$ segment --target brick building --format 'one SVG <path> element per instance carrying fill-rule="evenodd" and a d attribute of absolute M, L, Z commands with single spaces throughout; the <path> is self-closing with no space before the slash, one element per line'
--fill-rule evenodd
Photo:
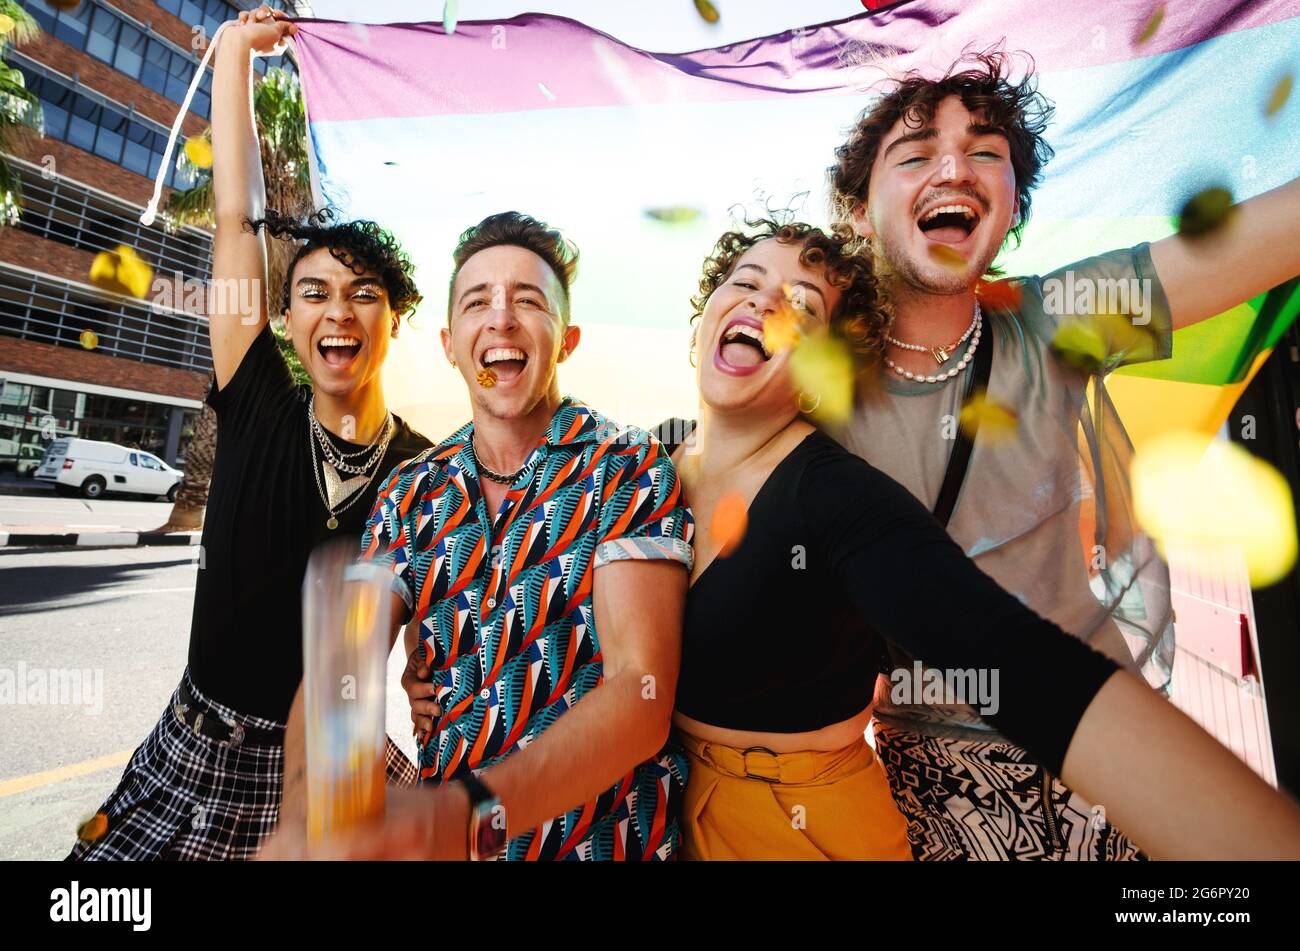
<path fill-rule="evenodd" d="M 200 61 L 205 43 L 220 23 L 258 4 L 215 0 L 85 0 L 63 11 L 40 0 L 19 0 L 45 32 L 39 39 L 6 52 L 7 61 L 23 73 L 27 86 L 41 100 L 45 136 L 26 135 L 8 159 L 23 179 L 23 214 L 18 226 L 0 228 L 0 472 L 26 474 L 36 467 L 49 440 L 70 434 L 150 450 L 173 464 L 181 464 L 206 389 L 212 361 L 203 319 L 152 298 L 143 300 L 92 287 L 88 277 L 96 253 L 126 244 L 151 265 L 156 280 L 206 281 L 210 274 L 211 234 L 198 227 L 141 226 L 138 219 L 150 197 L 171 127 Z M 211 75 L 209 68 L 182 123 L 182 138 L 202 133 L 209 123 Z M 172 160 L 165 179 L 169 187 L 185 188 Z M 306 3 L 274 2 L 270 5 L 306 13 Z M 86 329 L 97 335 L 93 349 L 81 345 Z M 256 60 L 259 73 L 267 68 L 267 60 Z"/>

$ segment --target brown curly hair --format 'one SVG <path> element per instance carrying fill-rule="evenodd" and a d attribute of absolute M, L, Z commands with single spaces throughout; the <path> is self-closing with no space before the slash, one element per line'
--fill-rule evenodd
<path fill-rule="evenodd" d="M 746 231 L 727 231 L 717 241 L 712 252 L 705 260 L 698 294 L 692 298 L 692 324 L 699 319 L 709 298 L 728 278 L 741 256 L 761 241 L 775 239 L 782 244 L 801 244 L 800 262 L 809 267 L 825 266 L 827 282 L 841 290 L 841 296 L 830 314 L 830 330 L 848 343 L 860 373 L 874 368 L 883 354 L 890 318 L 883 291 L 877 281 L 867 257 L 851 253 L 855 238 L 848 226 L 838 225 L 829 233 L 803 222 L 784 222 L 766 218 L 745 221 Z"/>
<path fill-rule="evenodd" d="M 922 129 L 932 121 L 938 105 L 949 96 L 958 96 L 967 110 L 1007 136 L 1019 203 L 1018 221 L 1009 231 L 1017 243 L 1030 214 L 1032 190 L 1040 183 L 1043 166 L 1055 152 L 1042 137 L 1054 114 L 1054 105 L 1038 92 L 1032 57 L 1021 53 L 1028 66 L 1021 80 L 1011 81 L 1015 57 L 998 45 L 981 52 L 965 52 L 941 79 L 928 78 L 915 71 L 909 72 L 878 100 L 862 112 L 844 144 L 836 149 L 837 164 L 828 168 L 833 221 L 847 222 L 854 208 L 867 200 L 871 172 L 883 139 L 900 118 L 909 129 Z"/>

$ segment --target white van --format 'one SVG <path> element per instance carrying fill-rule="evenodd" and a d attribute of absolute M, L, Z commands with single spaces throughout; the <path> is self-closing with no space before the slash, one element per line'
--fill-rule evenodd
<path fill-rule="evenodd" d="M 54 483 L 57 488 L 78 489 L 85 498 L 98 498 L 108 491 L 154 496 L 165 495 L 169 501 L 173 501 L 183 473 L 169 466 L 152 454 L 111 443 L 69 437 L 57 439 L 50 444 L 34 476 L 37 480 Z"/>

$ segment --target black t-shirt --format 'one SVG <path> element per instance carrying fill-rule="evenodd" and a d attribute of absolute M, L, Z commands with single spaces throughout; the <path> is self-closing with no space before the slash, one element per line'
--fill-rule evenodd
<path fill-rule="evenodd" d="M 1031 611 L 973 564 L 931 515 L 905 488 L 821 432 L 812 432 L 778 464 L 751 503 L 744 537 L 729 556 L 716 558 L 692 584 L 687 599 L 676 709 L 701 722 L 738 730 L 786 733 L 813 731 L 855 716 L 872 702 L 883 637 L 937 670 L 997 670 L 996 710 L 985 718 L 1057 773 L 1083 712 L 1118 664 Z"/>
<path fill-rule="evenodd" d="M 213 386 L 207 398 L 218 418 L 217 447 L 202 538 L 203 551 L 196 584 L 188 663 L 193 681 L 204 694 L 241 712 L 284 722 L 302 675 L 301 584 L 310 553 L 321 541 L 348 536 L 359 541 L 378 489 L 395 466 L 430 446 L 429 441 L 395 417 L 396 430 L 369 483 L 338 517 L 338 529 L 326 528 L 328 515 L 313 474 L 307 404 L 311 388 L 295 384 L 268 328 L 263 328 L 225 388 Z M 344 453 L 364 448 L 337 439 L 333 440 Z"/>

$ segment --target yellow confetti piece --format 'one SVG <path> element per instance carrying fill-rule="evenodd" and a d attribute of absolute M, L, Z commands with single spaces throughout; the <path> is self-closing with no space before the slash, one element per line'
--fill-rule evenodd
<path fill-rule="evenodd" d="M 701 17 L 708 23 L 713 24 L 719 22 L 720 16 L 718 11 L 714 5 L 708 0 L 694 0 L 696 9 Z"/>
<path fill-rule="evenodd" d="M 645 215 L 651 219 L 671 224 L 681 224 L 688 223 L 697 219 L 701 213 L 699 209 L 685 206 L 670 206 L 666 207 L 650 208 L 645 210 Z"/>
<path fill-rule="evenodd" d="M 77 829 L 77 838 L 83 842 L 92 843 L 96 842 L 106 834 L 108 827 L 108 818 L 104 812 L 97 812 L 91 817 L 80 823 Z"/>
<path fill-rule="evenodd" d="M 1230 220 L 1234 207 L 1232 193 L 1224 187 L 1210 187 L 1194 195 L 1184 206 L 1179 216 L 1178 233 L 1184 237 L 1193 238 L 1203 237 L 1226 225 Z"/>
<path fill-rule="evenodd" d="M 1160 4 L 1154 10 L 1134 40 L 1135 46 L 1144 44 L 1153 38 L 1163 21 L 1165 10 L 1164 4 Z"/>
<path fill-rule="evenodd" d="M 14 20 L 6 14 L 0 13 L 0 35 L 8 35 L 14 28 L 16 24 Z"/>
<path fill-rule="evenodd" d="M 89 276 L 90 283 L 99 288 L 121 294 L 142 298 L 146 296 L 152 283 L 153 272 L 149 264 L 140 258 L 131 246 L 119 245 L 116 250 L 99 252 L 93 260 Z"/>
<path fill-rule="evenodd" d="M 742 540 L 747 528 L 747 503 L 739 493 L 732 492 L 724 495 L 720 498 L 710 520 L 710 537 L 720 545 L 719 556 L 725 557 L 732 553 Z"/>
<path fill-rule="evenodd" d="M 457 0 L 445 0 L 443 19 L 443 28 L 448 35 L 454 34 L 456 30 L 458 19 L 458 4 Z"/>
<path fill-rule="evenodd" d="M 1095 322 L 1085 318 L 1077 318 L 1062 321 L 1053 337 L 1052 346 L 1060 358 L 1069 364 L 1090 373 L 1096 373 L 1105 362 L 1108 352 L 1102 331 Z"/>
<path fill-rule="evenodd" d="M 184 150 L 187 158 L 194 166 L 205 169 L 211 168 L 213 160 L 212 146 L 209 140 L 200 135 L 186 139 Z"/>
<path fill-rule="evenodd" d="M 763 319 L 763 344 L 767 351 L 773 356 L 796 344 L 801 337 L 800 320 L 792 307 L 783 307 Z"/>
<path fill-rule="evenodd" d="M 1135 513 L 1140 525 L 1165 551 L 1172 548 L 1212 564 L 1226 556 L 1244 558 L 1251 585 L 1258 588 L 1277 582 L 1289 573 L 1297 558 L 1294 502 L 1289 485 L 1282 473 L 1230 441 L 1216 439 L 1207 444 L 1203 435 L 1182 431 L 1165 434 L 1147 444 L 1134 460 L 1131 469 Z"/>
<path fill-rule="evenodd" d="M 985 391 L 981 390 L 971 395 L 961 410 L 959 424 L 966 433 L 973 438 L 977 432 L 980 441 L 988 445 L 1003 444 L 1012 440 L 1017 432 L 1018 424 L 1016 413 L 1008 407 L 988 397 Z"/>
<path fill-rule="evenodd" d="M 548 101 L 555 101 L 557 97 L 544 83 L 540 82 L 537 85 L 539 90 Z"/>
<path fill-rule="evenodd" d="M 93 350 L 98 346 L 99 340 L 98 336 L 92 329 L 87 329 L 82 331 L 79 336 L 79 340 L 82 347 L 88 350 Z"/>
<path fill-rule="evenodd" d="M 953 248 L 940 244 L 932 244 L 929 252 L 931 259 L 944 268 L 955 273 L 963 273 L 966 267 L 966 261 L 962 255 Z"/>
<path fill-rule="evenodd" d="M 1274 88 L 1266 105 L 1265 114 L 1270 117 L 1280 111 L 1289 99 L 1293 85 L 1293 77 L 1289 72 L 1281 78 Z"/>
<path fill-rule="evenodd" d="M 491 388 L 495 386 L 497 382 L 497 376 L 494 370 L 490 367 L 482 370 L 477 374 L 476 381 L 482 387 L 487 388 Z"/>
<path fill-rule="evenodd" d="M 793 348 L 790 359 L 790 369 L 796 388 L 806 394 L 808 402 L 817 404 L 808 412 L 817 420 L 830 424 L 840 424 L 847 421 L 852 412 L 854 393 L 854 368 L 852 354 L 844 341 L 822 329 L 804 336 Z"/>

